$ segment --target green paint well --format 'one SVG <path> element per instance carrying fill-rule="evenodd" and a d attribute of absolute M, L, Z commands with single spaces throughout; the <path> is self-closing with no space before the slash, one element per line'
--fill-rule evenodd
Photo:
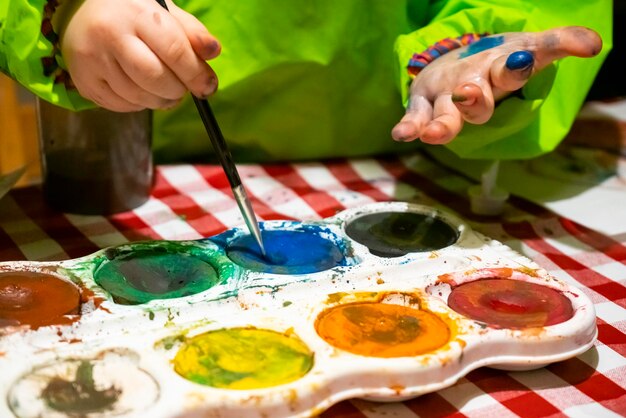
<path fill-rule="evenodd" d="M 220 283 L 220 279 L 214 267 L 193 247 L 186 248 L 170 243 L 163 243 L 159 246 L 143 247 L 121 251 L 111 250 L 107 255 L 107 260 L 103 261 L 94 273 L 95 282 L 109 292 L 116 303 L 131 305 L 144 303 L 157 299 L 169 299 L 192 295 L 208 289 Z"/>
<path fill-rule="evenodd" d="M 113 386 L 99 390 L 96 386 L 93 377 L 93 364 L 88 361 L 82 361 L 76 371 L 75 379 L 71 382 L 58 377 L 53 378 L 44 389 L 41 396 L 48 407 L 52 409 L 66 414 L 69 416 L 75 416 L 80 417 L 90 413 L 106 411 L 111 409 L 120 396 L 121 391 Z"/>
<path fill-rule="evenodd" d="M 411 212 L 381 212 L 361 216 L 351 221 L 346 227 L 346 232 L 351 238 L 367 247 L 372 254 L 382 257 L 400 257 L 412 252 L 421 252 L 438 250 L 453 244 L 458 240 L 459 233 L 445 222 L 434 216 Z"/>
<path fill-rule="evenodd" d="M 188 380 L 211 387 L 242 390 L 272 387 L 296 380 L 307 374 L 313 365 L 313 354 L 305 344 L 294 335 L 270 330 L 247 328 L 232 328 L 208 332 L 194 337 L 186 341 L 174 358 L 175 371 Z"/>

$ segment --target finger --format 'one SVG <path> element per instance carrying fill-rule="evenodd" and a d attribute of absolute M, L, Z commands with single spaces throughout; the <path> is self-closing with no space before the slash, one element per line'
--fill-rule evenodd
<path fill-rule="evenodd" d="M 77 83 L 77 87 L 81 95 L 97 104 L 99 106 L 106 109 L 117 112 L 127 112 L 138 111 L 144 109 L 142 106 L 132 103 L 115 93 L 106 80 L 100 78 L 93 89 L 82 92 Z"/>
<path fill-rule="evenodd" d="M 178 78 L 193 94 L 199 97 L 207 97 L 213 93 L 217 85 L 216 76 L 207 63 L 196 55 L 181 25 L 165 10 L 157 6 L 150 16 L 139 20 L 137 27 L 137 35 L 154 53 Z"/>
<path fill-rule="evenodd" d="M 413 95 L 410 99 L 408 108 L 404 116 L 401 120 L 392 130 L 392 138 L 397 141 L 402 142 L 408 142 L 417 139 L 420 135 L 423 128 L 432 118 L 432 106 L 428 100 L 423 96 L 419 95 Z"/>
<path fill-rule="evenodd" d="M 493 114 L 494 110 L 494 100 L 492 92 L 488 85 L 485 83 L 481 85 L 469 82 L 459 85 L 453 92 L 451 99 L 461 114 L 464 120 L 473 124 L 481 124 L 487 122 Z"/>
<path fill-rule="evenodd" d="M 175 100 L 180 98 L 187 92 L 187 88 L 182 82 L 154 53 L 146 44 L 136 37 L 128 36 L 119 47 L 114 49 L 114 57 L 126 75 L 135 83 L 143 89 L 147 91 L 165 98 Z"/>
<path fill-rule="evenodd" d="M 217 39 L 209 33 L 205 26 L 196 18 L 173 4 L 168 7 L 172 14 L 180 24 L 186 35 L 195 53 L 203 60 L 209 60 L 218 56 L 221 51 L 221 45 Z"/>
<path fill-rule="evenodd" d="M 168 99 L 149 92 L 139 86 L 126 75 L 118 62 L 114 61 L 110 66 L 112 70 L 107 71 L 108 76 L 107 81 L 112 90 L 119 96 L 131 103 L 138 105 L 144 108 L 157 109 L 163 109 L 170 108 L 176 105 L 180 101 L 175 99 Z"/>
<path fill-rule="evenodd" d="M 536 67 L 540 69 L 548 65 L 553 61 L 559 59 L 569 56 L 583 57 L 592 57 L 598 54 L 602 48 L 602 40 L 596 32 L 588 28 L 577 26 L 569 26 L 553 29 L 537 34 L 537 49 L 535 57 L 537 63 Z"/>
<path fill-rule="evenodd" d="M 514 52 L 507 56 L 501 56 L 492 62 L 490 70 L 491 81 L 493 86 L 498 89 L 507 92 L 518 90 L 524 85 L 532 74 L 535 60 L 531 52 L 523 50 Z"/>
<path fill-rule="evenodd" d="M 435 100 L 433 112 L 433 120 L 427 124 L 424 128 L 420 138 L 423 142 L 431 144 L 444 144 L 449 142 L 460 132 L 463 125 L 463 119 L 460 112 L 452 101 L 451 94 L 444 94 L 437 97 Z"/>

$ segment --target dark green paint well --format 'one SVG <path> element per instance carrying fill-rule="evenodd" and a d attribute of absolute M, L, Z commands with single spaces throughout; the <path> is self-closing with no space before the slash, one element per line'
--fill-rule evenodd
<path fill-rule="evenodd" d="M 127 247 L 122 251 L 111 250 L 106 253 L 106 258 L 95 271 L 94 276 L 96 283 L 110 293 L 116 303 L 130 305 L 146 303 L 152 300 L 177 298 L 196 294 L 211 288 L 221 282 L 220 278 L 215 268 L 209 263 L 207 258 L 195 247 L 183 247 L 177 244 L 164 242 L 159 245 L 149 246 Z"/>

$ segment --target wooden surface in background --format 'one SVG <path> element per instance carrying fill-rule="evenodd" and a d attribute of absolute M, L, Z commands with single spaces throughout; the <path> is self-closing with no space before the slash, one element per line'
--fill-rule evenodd
<path fill-rule="evenodd" d="M 0 74 L 0 175 L 5 174 L 26 165 L 28 169 L 16 186 L 21 186 L 41 182 L 41 174 L 35 101 L 26 96 L 26 100 L 21 98 L 18 84 L 4 74 Z"/>

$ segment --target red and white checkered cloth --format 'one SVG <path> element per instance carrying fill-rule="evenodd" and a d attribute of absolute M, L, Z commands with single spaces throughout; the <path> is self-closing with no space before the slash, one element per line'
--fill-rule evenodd
<path fill-rule="evenodd" d="M 532 259 L 559 278 L 584 290 L 594 303 L 598 318 L 599 337 L 595 346 L 581 356 L 534 371 L 506 372 L 483 368 L 471 372 L 452 387 L 403 402 L 377 403 L 354 400 L 341 402 L 323 413 L 323 417 L 379 418 L 402 417 L 497 417 L 516 416 L 549 417 L 564 416 L 613 417 L 626 415 L 626 240 L 601 234 L 521 198 L 511 197 L 501 218 L 478 217 L 470 212 L 467 191 L 474 181 L 433 162 L 424 154 L 419 153 L 408 157 L 344 160 L 316 163 L 240 166 L 240 174 L 260 220 L 283 219 L 317 219 L 330 216 L 341 210 L 377 201 L 400 200 L 435 206 L 463 218 L 476 230 L 501 241 Z M 134 211 L 108 217 L 65 215 L 46 208 L 38 186 L 14 190 L 0 201 L 0 260 L 53 260 L 73 258 L 89 254 L 101 248 L 141 239 L 193 239 L 210 236 L 243 223 L 223 172 L 219 166 L 197 165 L 158 166 L 156 184 L 150 201 Z"/>

